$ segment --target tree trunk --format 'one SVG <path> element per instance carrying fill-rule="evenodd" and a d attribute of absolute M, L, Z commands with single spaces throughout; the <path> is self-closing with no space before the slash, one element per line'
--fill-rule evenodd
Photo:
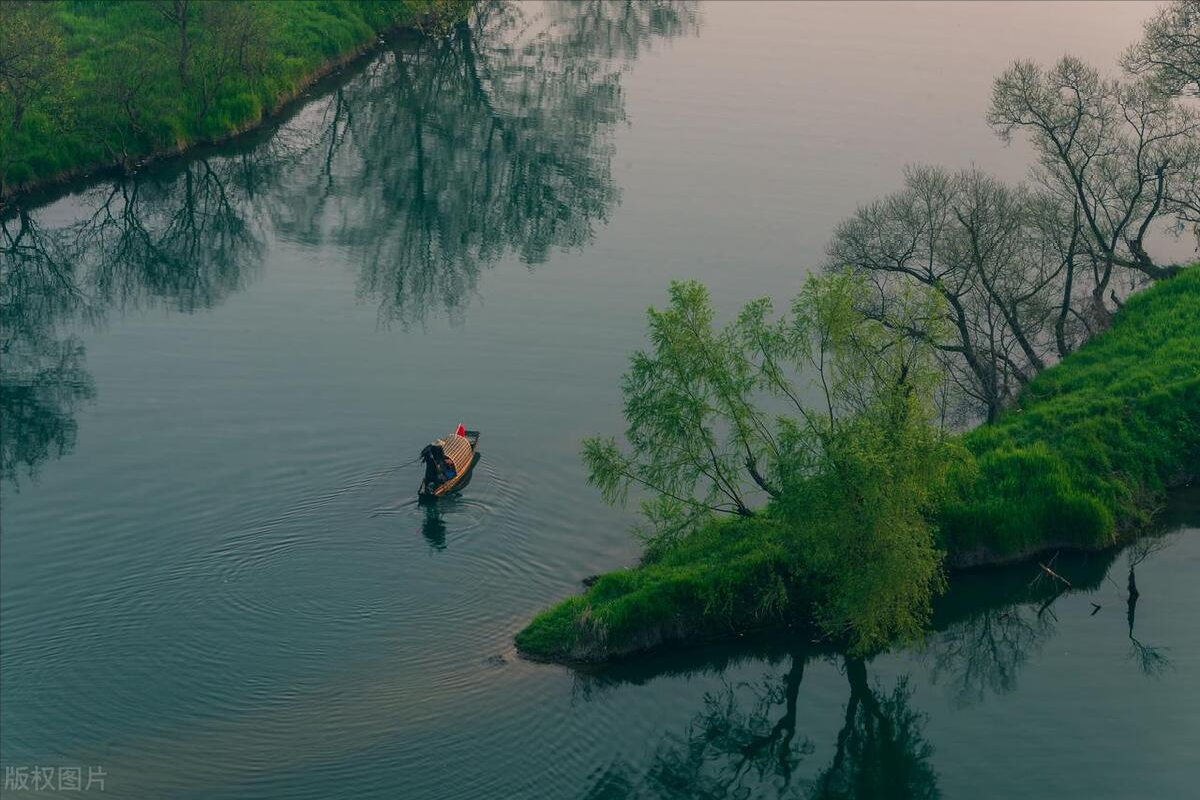
<path fill-rule="evenodd" d="M 1139 260 L 1135 262 L 1122 263 L 1122 265 L 1137 270 L 1151 279 L 1155 281 L 1159 281 L 1168 280 L 1178 275 L 1184 271 L 1184 267 L 1177 264 L 1172 264 L 1164 266 L 1158 266 L 1148 261 Z"/>
<path fill-rule="evenodd" d="M 1093 292 L 1085 312 L 1093 335 L 1098 334 L 1108 329 L 1111 325 L 1112 315 L 1105 304 L 1102 289 Z"/>
<path fill-rule="evenodd" d="M 1059 358 L 1065 358 L 1071 350 L 1065 338 L 1065 324 L 1071 309 L 1071 304 L 1074 274 L 1074 256 L 1069 256 L 1067 262 L 1062 304 L 1055 323 L 1055 337 Z"/>
<path fill-rule="evenodd" d="M 190 60 L 190 41 L 188 32 L 187 13 L 186 3 L 176 3 L 178 17 L 179 43 L 179 62 L 178 67 L 180 79 L 183 86 L 187 87 L 189 83 L 188 64 Z"/>

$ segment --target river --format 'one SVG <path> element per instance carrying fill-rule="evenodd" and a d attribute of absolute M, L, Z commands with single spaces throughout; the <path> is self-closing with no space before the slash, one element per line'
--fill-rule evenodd
<path fill-rule="evenodd" d="M 633 512 L 604 506 L 577 457 L 582 437 L 621 431 L 619 380 L 629 353 L 644 344 L 644 313 L 677 277 L 704 280 L 725 313 L 762 294 L 784 302 L 819 263 L 832 227 L 858 204 L 898 187 L 905 163 L 977 164 L 1015 181 L 1026 173 L 1028 151 L 999 144 L 983 121 L 992 77 L 1018 56 L 1048 61 L 1068 51 L 1107 67 L 1139 31 L 1146 4 L 610 4 L 488 5 L 470 27 L 437 44 L 401 37 L 317 87 L 281 124 L 227 146 L 154 167 L 129 180 L 92 182 L 4 221 L 0 595 L 0 754 L 8 798 L 59 794 L 15 789 L 19 769 L 78 767 L 114 798 L 1016 797 L 1162 798 L 1191 796 L 1200 780 L 1199 497 L 1178 494 L 1142 548 L 1056 561 L 1075 589 L 1059 596 L 1034 565 L 958 578 L 925 644 L 855 663 L 786 632 L 640 658 L 586 672 L 520 660 L 511 637 L 537 610 L 578 589 L 580 578 L 634 562 Z M 432 512 L 415 504 L 419 448 L 460 422 L 482 431 L 482 461 L 467 491 Z M 1129 564 L 1140 557 L 1136 608 L 1125 592 Z"/>

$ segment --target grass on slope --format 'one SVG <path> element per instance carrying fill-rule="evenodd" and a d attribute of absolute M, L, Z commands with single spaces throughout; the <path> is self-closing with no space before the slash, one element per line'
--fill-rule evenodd
<path fill-rule="evenodd" d="M 964 442 L 975 457 L 976 473 L 966 477 L 939 519 L 944 545 L 953 560 L 981 548 L 995 556 L 1009 556 L 1052 545 L 1101 546 L 1114 542 L 1122 529 L 1143 525 L 1165 489 L 1185 476 L 1200 475 L 1200 269 L 1193 268 L 1176 278 L 1134 295 L 1115 318 L 1112 328 L 1030 382 L 1014 408 L 994 424 L 982 426 L 965 435 Z"/>

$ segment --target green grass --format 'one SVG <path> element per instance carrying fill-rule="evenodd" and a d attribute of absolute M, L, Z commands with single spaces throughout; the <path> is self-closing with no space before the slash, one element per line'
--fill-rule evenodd
<path fill-rule="evenodd" d="M 205 112 L 197 89 L 184 85 L 173 60 L 173 30 L 152 4 L 141 2 L 53 2 L 51 11 L 54 30 L 61 37 L 72 80 L 60 97 L 45 97 L 31 105 L 17 130 L 4 130 L 7 141 L 0 150 L 0 189 L 9 192 L 26 191 L 69 176 L 107 167 L 135 163 L 152 155 L 175 152 L 194 144 L 218 140 L 254 126 L 303 89 L 332 64 L 369 46 L 380 32 L 429 20 L 464 18 L 474 4 L 468 0 L 298 0 L 285 2 L 259 0 L 250 7 L 265 29 L 265 67 L 257 76 L 236 75 L 222 83 Z M 143 64 L 151 76 L 135 99 L 136 127 L 103 91 L 114 74 L 134 75 L 132 63 Z M 202 17 L 192 21 L 193 51 L 198 53 L 208 46 Z"/>
<path fill-rule="evenodd" d="M 1144 525 L 1167 487 L 1185 476 L 1200 475 L 1200 269 L 1196 268 L 1132 297 L 1115 319 L 1111 329 L 1029 383 L 1015 408 L 995 423 L 976 428 L 963 441 L 975 457 L 975 473 L 960 477 L 959 490 L 942 510 L 939 526 L 952 563 L 977 551 L 992 561 L 1053 544 L 1094 548 L 1114 543 L 1122 531 Z"/>
<path fill-rule="evenodd" d="M 1170 484 L 1200 473 L 1200 265 L 1134 296 L 1116 316 L 1112 328 L 1031 382 L 1015 407 L 996 422 L 968 432 L 962 441 L 973 458 L 951 478 L 952 487 L 935 520 L 950 566 L 1004 562 L 1053 547 L 1101 548 L 1118 542 L 1121 533 L 1145 524 Z M 638 566 L 601 576 L 587 591 L 541 612 L 515 637 L 518 648 L 529 656 L 553 659 L 599 660 L 673 640 L 768 624 L 787 618 L 804 622 L 815 592 L 803 584 L 803 569 L 795 551 L 797 537 L 768 510 L 753 519 L 711 522 Z"/>
<path fill-rule="evenodd" d="M 696 636 L 745 627 L 780 614 L 796 602 L 798 591 L 783 527 L 767 517 L 715 521 L 688 536 L 677 545 L 636 568 L 609 573 L 598 578 L 585 594 L 568 599 L 539 614 L 516 638 L 517 646 L 526 654 L 551 658 L 600 659 L 613 650 L 641 649 L 684 634 Z"/>

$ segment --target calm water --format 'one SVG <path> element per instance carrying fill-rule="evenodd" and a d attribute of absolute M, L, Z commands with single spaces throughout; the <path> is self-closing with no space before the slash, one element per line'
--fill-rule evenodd
<path fill-rule="evenodd" d="M 817 262 L 834 223 L 861 202 L 897 186 L 905 162 L 975 163 L 1016 180 L 1028 154 L 996 143 L 982 120 L 991 78 L 1017 55 L 1047 60 L 1069 51 L 1105 65 L 1135 36 L 1148 5 L 638 5 L 589 3 L 490 7 L 470 29 L 437 46 L 402 40 L 321 87 L 278 131 L 120 183 L 100 183 L 4 222 L 2 525 L 0 569 L 0 761 L 7 767 L 102 766 L 106 795 L 135 798 L 524 797 L 1191 797 L 1200 781 L 1200 535 L 1200 497 L 1178 495 L 1159 526 L 1165 534 L 1136 569 L 1142 598 L 1132 611 L 1125 600 L 1129 552 L 1058 560 L 1078 591 L 1059 596 L 1028 567 L 959 580 L 926 646 L 855 663 L 784 633 L 582 672 L 518 660 L 510 638 L 535 611 L 576 588 L 581 577 L 633 562 L 628 513 L 606 507 L 586 485 L 576 452 L 583 435 L 620 431 L 618 380 L 628 353 L 643 343 L 643 312 L 675 277 L 707 281 L 724 311 L 760 294 L 786 299 Z M 460 422 L 483 431 L 483 459 L 468 492 L 431 513 L 414 504 L 420 446 Z"/>

